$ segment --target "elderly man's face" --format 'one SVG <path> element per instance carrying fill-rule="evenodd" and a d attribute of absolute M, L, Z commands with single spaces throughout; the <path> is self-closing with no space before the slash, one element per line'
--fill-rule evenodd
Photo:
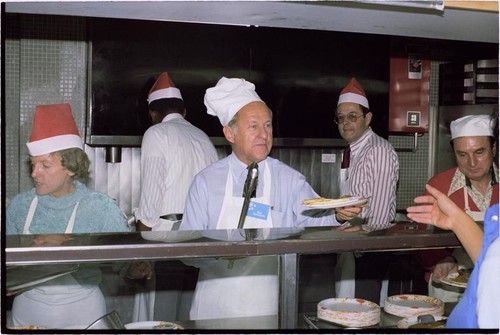
<path fill-rule="evenodd" d="M 268 108 L 263 102 L 255 101 L 244 106 L 238 113 L 237 121 L 233 129 L 229 127 L 224 127 L 224 133 L 228 141 L 232 143 L 233 151 L 238 158 L 243 162 L 247 164 L 254 162 L 259 162 L 265 159 L 271 151 L 273 138 L 272 133 L 272 121 Z"/>
<path fill-rule="evenodd" d="M 467 137 L 458 137 L 453 140 L 454 146 L 454 151 L 457 165 L 461 172 L 473 181 L 480 181 L 486 178 L 489 178 L 489 172 L 492 165 L 495 154 L 495 149 L 491 147 L 490 142 L 486 136 L 473 136 Z"/>

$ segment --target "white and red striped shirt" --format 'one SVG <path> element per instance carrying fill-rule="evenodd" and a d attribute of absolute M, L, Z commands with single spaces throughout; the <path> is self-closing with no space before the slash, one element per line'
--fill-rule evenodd
<path fill-rule="evenodd" d="M 359 216 L 364 219 L 363 229 L 367 231 L 373 231 L 388 228 L 395 217 L 396 209 L 396 190 L 399 177 L 399 159 L 393 147 L 388 141 L 374 133 L 371 128 L 368 128 L 360 139 L 350 144 L 351 150 L 351 159 L 348 173 L 349 187 L 352 196 L 363 196 L 370 197 L 368 206 L 363 209 Z"/>

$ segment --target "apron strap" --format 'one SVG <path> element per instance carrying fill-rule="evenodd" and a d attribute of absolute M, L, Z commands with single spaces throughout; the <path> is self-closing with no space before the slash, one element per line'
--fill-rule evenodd
<path fill-rule="evenodd" d="M 38 202 L 38 198 L 39 197 L 35 196 L 31 203 L 25 222 L 25 224 L 23 228 L 23 234 L 31 234 L 29 230 L 33 217 L 37 207 Z M 69 220 L 66 228 L 65 233 L 66 234 L 72 233 L 74 226 L 76 215 L 77 209 L 79 205 L 79 202 L 77 202 L 73 209 L 72 214 Z"/>
<path fill-rule="evenodd" d="M 23 234 L 30 234 L 29 229 L 32 220 L 38 203 L 38 197 L 35 195 L 34 199 L 32 201 L 26 218 L 24 227 L 23 228 Z"/>
<path fill-rule="evenodd" d="M 468 211 L 470 211 L 469 201 L 468 200 L 468 196 L 467 187 L 464 186 L 463 191 L 464 189 L 464 202 L 465 208 L 463 209 L 467 212 Z"/>
<path fill-rule="evenodd" d="M 479 211 L 473 211 L 470 209 L 468 197 L 468 193 L 466 187 L 464 187 L 464 202 L 465 206 L 464 211 L 475 221 L 482 221 L 484 220 L 485 212 Z"/>
<path fill-rule="evenodd" d="M 68 222 L 68 224 L 65 231 L 65 234 L 69 234 L 73 232 L 73 229 L 75 221 L 77 209 L 79 205 L 79 202 L 77 202 L 73 209 L 72 214 Z"/>

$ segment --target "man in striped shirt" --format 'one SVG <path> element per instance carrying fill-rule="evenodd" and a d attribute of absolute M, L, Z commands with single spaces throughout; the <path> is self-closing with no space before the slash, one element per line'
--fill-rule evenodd
<path fill-rule="evenodd" d="M 344 157 L 340 177 L 340 183 L 341 195 L 360 196 L 369 197 L 369 205 L 363 209 L 358 216 L 360 224 L 354 226 L 354 221 L 343 225 L 341 229 L 347 231 L 356 231 L 360 230 L 371 231 L 389 228 L 395 217 L 396 209 L 396 191 L 399 174 L 399 162 L 398 157 L 393 147 L 388 141 L 374 133 L 370 126 L 373 115 L 369 108 L 368 100 L 363 88 L 356 79 L 352 78 L 350 82 L 340 93 L 335 118 L 340 134 L 348 143 L 348 150 L 345 156 L 349 155 L 349 165 L 346 161 L 348 157 Z M 353 295 L 357 298 L 364 298 L 378 303 L 381 281 L 377 279 L 386 273 L 388 262 L 382 259 L 388 254 L 380 253 L 365 254 L 356 259 L 356 280 L 355 291 L 351 289 L 341 295 Z M 347 220 L 349 214 L 347 208 L 337 210 L 337 220 L 342 221 Z M 340 257 L 350 257 L 346 254 Z M 352 264 L 352 254 L 350 258 Z"/>

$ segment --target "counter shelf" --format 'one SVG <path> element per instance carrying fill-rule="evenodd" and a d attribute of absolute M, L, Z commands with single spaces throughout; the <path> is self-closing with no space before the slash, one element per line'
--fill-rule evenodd
<path fill-rule="evenodd" d="M 280 255 L 280 299 L 278 323 L 280 329 L 295 329 L 297 325 L 298 279 L 299 274 L 298 254 L 319 254 L 352 251 L 364 252 L 375 251 L 389 251 L 459 247 L 460 243 L 453 233 L 437 229 L 408 229 L 395 230 L 391 229 L 371 233 L 361 232 L 340 232 L 331 227 L 310 227 L 301 229 L 277 228 L 252 230 L 250 239 L 244 230 L 216 230 L 199 232 L 198 238 L 176 242 L 164 242 L 160 240 L 144 239 L 140 232 L 117 233 L 70 234 L 71 239 L 62 245 L 54 246 L 30 246 L 35 235 L 6 235 L 5 246 L 5 265 L 23 265 L 93 263 L 147 260 L 169 260 L 195 258 L 238 256 Z M 168 241 L 176 241 L 176 235 L 186 234 L 182 231 L 171 231 Z"/>

